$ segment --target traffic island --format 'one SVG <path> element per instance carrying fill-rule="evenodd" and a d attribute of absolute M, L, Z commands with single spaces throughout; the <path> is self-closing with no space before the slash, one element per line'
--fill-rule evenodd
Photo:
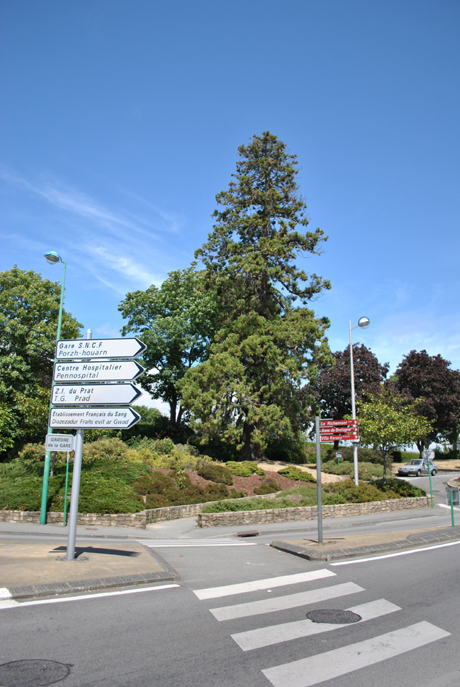
<path fill-rule="evenodd" d="M 277 541 L 273 541 L 271 547 L 313 561 L 326 561 L 355 558 L 413 549 L 450 542 L 460 541 L 460 526 L 452 527 L 421 530 L 410 530 L 394 532 L 384 532 L 325 538 L 320 545 L 314 538 Z"/>
<path fill-rule="evenodd" d="M 113 588 L 128 587 L 176 581 L 179 577 L 175 570 L 160 556 L 150 548 L 138 543 L 127 543 L 117 547 L 101 544 L 76 547 L 76 559 L 66 561 L 66 546 L 59 543 L 21 543 L 0 541 L 0 556 L 2 563 L 0 578 L 0 599 L 26 599 L 91 591 Z"/>

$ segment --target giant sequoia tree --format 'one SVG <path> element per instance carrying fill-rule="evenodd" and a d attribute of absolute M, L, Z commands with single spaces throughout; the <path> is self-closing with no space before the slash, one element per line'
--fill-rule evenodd
<path fill-rule="evenodd" d="M 205 266 L 208 287 L 217 291 L 219 325 L 209 360 L 187 372 L 181 385 L 184 403 L 190 409 L 195 420 L 195 427 L 204 442 L 216 437 L 237 445 L 244 459 L 259 458 L 270 441 L 284 436 L 291 438 L 306 425 L 310 397 L 298 393 L 306 381 L 315 377 L 319 363 L 329 360 L 329 350 L 325 333 L 329 323 L 326 319 L 316 319 L 313 311 L 304 306 L 317 294 L 330 285 L 315 274 L 309 275 L 297 266 L 295 260 L 306 254 L 319 254 L 324 237 L 321 230 L 307 231 L 306 206 L 299 194 L 296 178 L 296 156 L 289 154 L 284 143 L 267 131 L 260 136 L 254 136 L 249 145 L 240 147 L 236 171 L 228 189 L 215 196 L 220 208 L 213 213 L 216 222 L 207 242 L 195 255 Z"/>

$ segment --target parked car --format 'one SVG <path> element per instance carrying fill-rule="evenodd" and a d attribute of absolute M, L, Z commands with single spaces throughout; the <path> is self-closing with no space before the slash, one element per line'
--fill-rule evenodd
<path fill-rule="evenodd" d="M 428 474 L 428 466 L 429 464 L 431 475 L 433 476 L 437 474 L 438 468 L 436 464 L 431 461 L 427 461 L 422 459 L 414 459 L 399 467 L 398 471 L 398 475 L 403 476 L 420 476 L 423 474 Z"/>

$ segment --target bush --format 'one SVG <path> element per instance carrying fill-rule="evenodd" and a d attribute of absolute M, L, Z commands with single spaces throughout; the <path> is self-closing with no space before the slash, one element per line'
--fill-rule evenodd
<path fill-rule="evenodd" d="M 325 485 L 323 489 L 325 496 L 325 503 L 331 503 L 327 499 L 327 495 L 332 494 L 342 497 L 345 500 L 339 501 L 335 500 L 334 503 L 358 503 L 385 500 L 389 498 L 388 494 L 382 491 L 374 484 L 360 483 L 357 487 L 354 483 L 352 479 Z"/>
<path fill-rule="evenodd" d="M 264 479 L 259 487 L 254 489 L 254 493 L 258 495 L 264 495 L 281 491 L 281 487 L 275 480 L 271 479 Z"/>
<path fill-rule="evenodd" d="M 359 460 L 366 463 L 383 464 L 381 454 L 373 449 L 359 447 Z M 353 448 L 348 446 L 342 446 L 337 450 L 342 453 L 341 463 L 342 465 L 342 461 L 347 462 L 353 462 Z M 333 448 L 328 448 L 326 451 L 326 459 L 337 463 L 336 452 Z"/>
<path fill-rule="evenodd" d="M 44 463 L 45 459 L 45 448 L 44 444 L 40 443 L 27 443 L 23 448 L 18 454 L 19 460 L 30 463 Z"/>
<path fill-rule="evenodd" d="M 374 485 L 382 491 L 386 493 L 390 493 L 393 494 L 387 498 L 402 498 L 411 497 L 426 496 L 426 492 L 424 490 L 417 487 L 406 481 L 395 478 L 390 478 L 386 480 L 385 484 L 383 484 L 383 479 L 377 479 L 370 484 Z"/>
<path fill-rule="evenodd" d="M 228 469 L 235 475 L 244 477 L 248 477 L 254 474 L 261 476 L 266 475 L 263 469 L 258 467 L 256 463 L 249 461 L 244 461 L 240 462 L 234 461 L 227 461 L 225 464 Z"/>
<path fill-rule="evenodd" d="M 207 456 L 196 456 L 191 453 L 182 450 L 182 448 L 174 447 L 170 454 L 161 455 L 159 454 L 153 454 L 152 458 L 149 462 L 154 468 L 173 469 L 190 469 L 197 470 L 202 466 L 211 462 L 211 459 Z"/>
<path fill-rule="evenodd" d="M 97 474 L 87 473 L 82 473 L 81 480 L 79 503 L 79 513 L 96 513 L 100 514 L 111 513 L 135 513 L 144 510 L 145 506 L 141 497 L 136 494 L 132 488 L 120 479 L 113 477 L 103 477 Z M 53 497 L 50 510 L 55 511 L 63 511 L 64 487 L 59 494 Z"/>
<path fill-rule="evenodd" d="M 30 475 L 23 475 L 7 481 L 3 481 L 0 485 L 0 510 L 6 510 L 35 511 L 39 511 L 41 507 L 41 500 L 43 477 Z M 50 503 L 64 483 L 62 477 L 50 477 L 48 488 L 48 502 Z"/>
<path fill-rule="evenodd" d="M 126 458 L 128 448 L 120 438 L 110 438 L 108 439 L 102 439 L 89 444 L 84 444 L 83 449 L 83 464 L 87 464 L 89 465 L 96 461 L 113 460 Z"/>
<path fill-rule="evenodd" d="M 309 472 L 303 471 L 298 468 L 294 466 L 289 466 L 278 471 L 278 474 L 285 476 L 292 480 L 299 480 L 307 482 L 311 482 L 316 483 L 316 479 Z"/>
<path fill-rule="evenodd" d="M 115 478 L 119 479 L 128 485 L 131 485 L 144 474 L 151 473 L 151 467 L 146 464 L 125 459 L 116 460 L 96 461 L 92 463 L 90 469 L 86 471 L 86 474 L 92 474 L 107 479 Z"/>
<path fill-rule="evenodd" d="M 146 507 L 151 508 L 198 503 L 220 499 L 229 497 L 227 488 L 222 484 L 219 485 L 215 484 L 204 487 L 197 485 L 193 485 L 188 475 L 181 471 L 177 471 L 166 475 L 159 472 L 154 472 L 149 475 L 145 475 L 133 484 L 133 488 L 137 493 L 146 497 Z"/>
<path fill-rule="evenodd" d="M 329 474 L 354 476 L 354 466 L 352 462 L 343 462 L 339 465 L 334 461 L 327 461 L 321 464 L 321 471 Z M 358 462 L 358 478 L 364 480 L 370 480 L 373 478 L 379 478 L 383 476 L 383 465 L 372 463 Z"/>
<path fill-rule="evenodd" d="M 293 437 L 289 438 L 280 439 L 270 443 L 265 452 L 268 459 L 278 461 L 299 464 L 303 464 L 307 461 L 306 442 L 302 439 L 297 439 Z"/>
<path fill-rule="evenodd" d="M 215 463 L 209 463 L 198 468 L 198 475 L 204 478 L 213 482 L 226 484 L 227 485 L 233 485 L 233 474 L 229 468 Z"/>

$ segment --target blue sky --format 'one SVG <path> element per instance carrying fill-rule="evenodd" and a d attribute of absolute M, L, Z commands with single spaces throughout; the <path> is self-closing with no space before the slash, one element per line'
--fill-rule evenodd
<path fill-rule="evenodd" d="M 457 0 L 194 0 L 80 0 L 76 3 L 59 0 L 0 0 L 1 48 L 0 172 L 1 236 L 0 271 L 17 266 L 60 281 L 62 268 L 47 266 L 42 253 L 54 249 L 67 260 L 66 308 L 96 336 L 118 336 L 122 323 L 117 307 L 126 292 L 161 283 L 169 271 L 187 266 L 211 229 L 216 194 L 227 186 L 237 158 L 237 147 L 266 129 L 278 135 L 299 158 L 298 183 L 307 202 L 312 228 L 321 227 L 329 237 L 322 257 L 302 259 L 299 264 L 331 281 L 333 287 L 313 304 L 316 313 L 331 318 L 329 337 L 332 350 L 342 350 L 348 344 L 348 321 L 367 315 L 372 326 L 354 334 L 393 369 L 412 348 L 442 355 L 460 368 L 459 219 L 460 5 Z"/>

